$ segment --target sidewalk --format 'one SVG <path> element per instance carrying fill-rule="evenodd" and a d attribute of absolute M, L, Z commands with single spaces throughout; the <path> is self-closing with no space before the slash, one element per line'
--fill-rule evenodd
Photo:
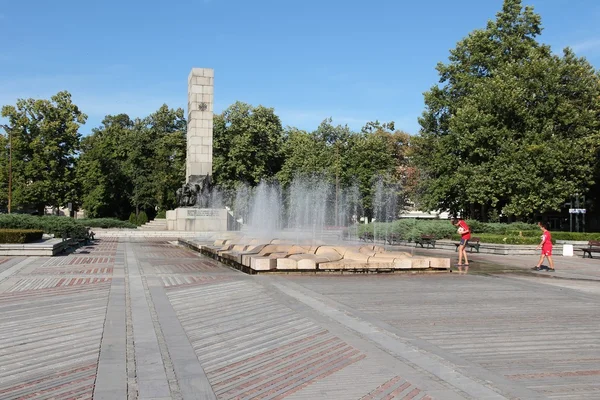
<path fill-rule="evenodd" d="M 600 281 L 600 257 L 594 258 L 584 258 L 578 254 L 571 256 L 553 255 L 556 270 L 555 272 L 535 271 L 530 271 L 532 267 L 536 266 L 539 259 L 539 255 L 498 255 L 467 252 L 473 271 L 478 272 L 486 272 L 486 267 L 493 270 L 492 266 L 501 266 L 506 267 L 510 271 L 519 270 L 528 271 L 543 276 L 551 275 L 557 278 Z M 439 249 L 415 249 L 415 254 L 424 254 L 433 256 L 442 254 L 447 257 L 451 257 L 452 263 L 456 262 L 458 257 L 458 252 Z M 407 247 L 394 246 L 405 250 L 409 247 Z M 543 264 L 547 266 L 547 261 Z"/>
<path fill-rule="evenodd" d="M 155 399 L 494 399 L 597 398 L 600 373 L 600 328 L 597 322 L 600 292 L 595 281 L 572 280 L 574 276 L 597 280 L 600 260 L 556 258 L 555 280 L 530 272 L 538 257 L 526 256 L 514 257 L 473 254 L 470 274 L 312 276 L 308 275 L 249 276 L 159 238 L 103 238 L 69 256 L 50 258 L 0 258 L 0 399 L 44 398 Z M 443 250 L 422 251 L 439 255 Z"/>

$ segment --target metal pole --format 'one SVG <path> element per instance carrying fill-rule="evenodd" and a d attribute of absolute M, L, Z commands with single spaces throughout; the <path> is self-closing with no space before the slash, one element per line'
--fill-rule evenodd
<path fill-rule="evenodd" d="M 580 217 L 579 212 L 575 215 L 576 227 L 576 232 L 580 232 Z M 579 210 L 580 206 L 579 198 L 579 194 L 577 194 L 575 199 L 576 205 L 576 207 L 575 208 Z"/>
<path fill-rule="evenodd" d="M 570 232 L 573 232 L 573 215 L 570 211 L 569 213 L 569 219 L 570 225 L 569 223 Z M 573 208 L 573 199 L 571 199 L 571 203 L 569 205 L 570 208 Z"/>
<path fill-rule="evenodd" d="M 582 215 L 583 225 L 583 231 L 585 234 L 585 215 L 587 214 L 583 213 Z M 586 205 L 585 196 L 583 196 L 583 206 L 585 209 Z"/>
<path fill-rule="evenodd" d="M 12 137 L 11 130 L 7 130 L 7 132 L 9 139 L 9 155 L 8 188 L 8 214 L 12 213 L 11 212 L 12 189 Z"/>

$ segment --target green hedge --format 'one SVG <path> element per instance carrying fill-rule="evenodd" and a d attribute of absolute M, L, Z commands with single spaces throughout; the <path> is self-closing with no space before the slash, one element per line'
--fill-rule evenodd
<path fill-rule="evenodd" d="M 566 240 L 581 241 L 600 240 L 600 233 L 588 233 L 566 232 L 551 232 L 553 239 L 558 240 Z"/>
<path fill-rule="evenodd" d="M 480 237 L 481 243 L 500 244 L 509 244 L 532 245 L 536 245 L 540 243 L 541 239 L 541 234 L 536 237 L 513 235 L 502 235 L 494 234 L 483 233 L 479 234 L 473 234 L 472 236 Z M 458 241 L 460 240 L 460 235 L 456 234 L 452 234 L 452 239 Z M 557 239 L 553 238 L 553 243 Z"/>
<path fill-rule="evenodd" d="M 166 210 L 160 210 L 157 214 L 155 218 L 158 219 L 162 219 L 166 218 Z"/>
<path fill-rule="evenodd" d="M 97 228 L 127 228 L 134 229 L 138 227 L 134 224 L 130 223 L 127 221 L 122 221 L 117 219 L 109 218 L 99 218 L 95 219 L 81 219 L 75 220 L 79 223 L 84 225 L 88 227 Z"/>
<path fill-rule="evenodd" d="M 29 243 L 34 241 L 41 240 L 44 232 L 42 230 L 30 229 L 0 229 L 0 243 Z"/>
<path fill-rule="evenodd" d="M 5 214 L 0 216 L 0 229 L 31 229 L 40 230 L 45 233 L 53 235 L 58 238 L 67 237 L 79 239 L 86 238 L 88 226 L 75 219 L 63 216 L 34 216 L 22 214 Z"/>
<path fill-rule="evenodd" d="M 431 235 L 439 239 L 449 239 L 458 240 L 460 236 L 456 235 L 456 228 L 447 220 L 426 220 L 404 219 L 388 223 L 379 222 L 367 224 L 361 224 L 357 227 L 350 227 L 343 233 L 347 236 L 354 236 L 357 230 L 359 236 L 366 232 L 374 234 L 379 241 L 392 234 L 399 235 L 404 239 L 413 241 L 423 235 Z M 539 244 L 542 233 L 537 224 L 517 223 L 508 224 L 498 223 L 484 223 L 472 220 L 467 220 L 473 235 L 481 238 L 482 242 L 502 244 Z M 600 233 L 586 233 L 552 232 L 553 243 L 557 240 L 575 240 L 579 241 L 600 240 Z"/>
<path fill-rule="evenodd" d="M 456 232 L 456 228 L 447 220 L 420 220 L 406 219 L 404 220 L 399 220 L 389 223 L 381 223 L 379 222 L 367 224 L 361 224 L 358 228 L 358 234 L 360 235 L 366 232 L 373 233 L 377 239 L 382 239 L 391 233 L 398 235 L 407 240 L 414 240 L 421 237 L 421 235 L 433 235 L 438 239 L 449 238 Z M 353 228 L 349 228 L 349 234 L 353 235 Z"/>

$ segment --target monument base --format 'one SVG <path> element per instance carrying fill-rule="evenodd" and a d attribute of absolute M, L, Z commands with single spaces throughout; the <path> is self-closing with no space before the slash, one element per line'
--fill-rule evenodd
<path fill-rule="evenodd" d="M 207 231 L 212 231 L 216 232 L 221 231 L 235 230 L 235 222 L 233 218 L 226 209 L 214 209 L 186 207 L 181 207 L 174 210 L 170 210 L 166 212 L 167 226 L 167 230 L 174 231 L 196 231 L 200 232 Z"/>

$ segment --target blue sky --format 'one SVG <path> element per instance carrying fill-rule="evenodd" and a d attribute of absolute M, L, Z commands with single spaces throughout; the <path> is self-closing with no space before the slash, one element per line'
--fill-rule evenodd
<path fill-rule="evenodd" d="M 0 0 L 0 104 L 14 104 L 17 98 L 38 97 L 47 98 L 61 89 L 71 91 L 75 103 L 90 117 L 81 131 L 86 134 L 99 125 L 105 114 L 127 113 L 134 118 L 148 115 L 164 103 L 172 107 L 186 107 L 187 76 L 192 67 L 215 68 L 215 111 L 219 112 L 237 100 L 274 108 L 284 124 L 313 131 L 323 119 L 332 116 L 334 123 L 347 124 L 356 131 L 369 120 L 395 121 L 397 127 L 414 134 L 418 132 L 417 118 L 423 110 L 423 92 L 437 82 L 435 63 L 447 60 L 448 50 L 473 29 L 483 27 L 502 6 L 502 0 L 425 0 L 421 1 L 383 0 L 360 1 L 350 0 L 186 0 L 164 1 L 112 0 L 94 1 Z M 593 0 L 524 0 L 524 4 L 533 6 L 542 17 L 544 31 L 539 40 L 552 46 L 556 52 L 569 45 L 600 69 L 600 2 Z"/>

